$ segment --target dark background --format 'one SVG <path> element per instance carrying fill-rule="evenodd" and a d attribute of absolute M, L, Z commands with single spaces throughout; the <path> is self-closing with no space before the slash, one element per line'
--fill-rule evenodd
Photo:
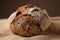
<path fill-rule="evenodd" d="M 52 16 L 60 16 L 60 0 L 0 0 L 0 18 L 5 18 L 9 17 L 10 14 L 15 11 L 18 7 L 28 4 L 32 4 L 42 8 L 46 9 L 49 15 Z"/>

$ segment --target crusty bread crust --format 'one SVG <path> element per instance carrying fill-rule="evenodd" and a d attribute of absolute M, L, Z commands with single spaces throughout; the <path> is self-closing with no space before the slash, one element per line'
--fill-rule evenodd
<path fill-rule="evenodd" d="M 38 7 L 31 5 L 25 5 L 27 6 L 23 6 L 17 9 L 18 12 L 16 14 L 14 18 L 11 22 L 10 24 L 10 28 L 12 32 L 23 36 L 32 36 L 41 34 L 41 32 L 43 32 L 49 27 L 50 23 L 50 19 L 48 14 L 45 9 L 42 9 Z"/>

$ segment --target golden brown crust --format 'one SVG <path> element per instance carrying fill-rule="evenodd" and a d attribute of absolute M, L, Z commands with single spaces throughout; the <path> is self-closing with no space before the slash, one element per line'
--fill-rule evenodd
<path fill-rule="evenodd" d="M 16 15 L 16 16 L 11 23 L 11 24 L 10 28 L 13 33 L 16 33 L 23 36 L 32 36 L 40 34 L 41 32 L 46 30 L 48 27 L 50 23 L 49 15 L 48 15 L 46 11 L 40 9 L 40 8 L 30 5 L 26 5 L 26 6 L 21 7 L 16 10 L 18 11 Z"/>
<path fill-rule="evenodd" d="M 22 12 L 22 13 L 31 8 L 35 6 L 33 5 L 29 4 L 18 8 L 17 11 Z"/>

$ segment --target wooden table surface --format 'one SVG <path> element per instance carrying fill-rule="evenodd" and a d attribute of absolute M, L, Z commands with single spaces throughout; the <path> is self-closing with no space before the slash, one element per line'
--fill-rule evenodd
<path fill-rule="evenodd" d="M 0 19 L 0 40 L 60 40 L 60 34 L 58 34 L 60 31 L 60 17 L 51 17 L 51 19 L 53 23 L 50 27 L 51 28 L 46 31 L 51 32 L 52 29 L 53 34 L 48 34 L 48 33 L 44 35 L 40 35 L 32 37 L 22 37 L 18 35 L 14 34 L 10 31 L 9 26 L 7 19 Z M 55 34 L 53 33 L 58 32 Z"/>

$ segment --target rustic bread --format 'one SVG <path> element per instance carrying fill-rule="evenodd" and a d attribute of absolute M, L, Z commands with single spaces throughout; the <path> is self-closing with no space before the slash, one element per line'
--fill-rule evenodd
<path fill-rule="evenodd" d="M 43 32 L 49 27 L 50 23 L 50 19 L 48 14 L 45 9 L 42 9 L 33 5 L 29 5 L 31 4 L 27 5 L 26 5 L 18 8 L 16 12 L 15 10 L 14 14 L 13 12 L 9 18 L 10 24 L 10 28 L 12 32 L 18 34 L 22 36 L 33 36 L 41 34 L 41 32 Z"/>

